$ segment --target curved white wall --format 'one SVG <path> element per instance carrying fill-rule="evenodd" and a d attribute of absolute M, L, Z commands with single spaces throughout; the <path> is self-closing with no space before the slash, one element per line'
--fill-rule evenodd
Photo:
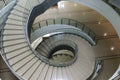
<path fill-rule="evenodd" d="M 107 19 L 108 19 L 108 20 L 113 26 L 118 34 L 118 35 L 120 39 L 120 17 L 117 12 L 108 5 L 101 0 L 63 0 L 66 1 L 70 1 L 77 2 L 84 5 L 89 7 L 97 11 L 101 14 Z"/>

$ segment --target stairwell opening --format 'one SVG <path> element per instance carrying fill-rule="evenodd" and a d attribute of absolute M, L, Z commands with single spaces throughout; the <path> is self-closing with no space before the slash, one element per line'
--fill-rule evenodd
<path fill-rule="evenodd" d="M 65 38 L 64 35 L 66 34 L 62 33 L 61 33 L 54 35 L 50 36 L 42 41 L 42 42 L 39 43 L 35 49 L 36 52 L 38 53 L 39 57 L 43 57 L 41 59 L 47 63 L 53 66 L 62 67 L 68 66 L 72 64 L 76 61 L 77 57 L 78 48 L 76 43 L 72 41 Z"/>
<path fill-rule="evenodd" d="M 58 64 L 56 63 L 67 65 L 74 63 L 73 61 L 77 60 L 76 59 L 76 54 L 77 54 L 75 50 L 75 48 L 74 50 L 71 46 L 65 45 L 61 45 L 54 47 L 51 51 L 49 57 L 48 57 L 51 63 Z"/>

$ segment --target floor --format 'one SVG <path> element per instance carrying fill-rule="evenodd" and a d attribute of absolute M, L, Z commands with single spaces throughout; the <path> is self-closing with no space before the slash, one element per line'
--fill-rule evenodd
<path fill-rule="evenodd" d="M 112 25 L 111 25 L 107 19 L 97 12 L 83 5 L 78 4 L 74 3 L 74 4 L 70 2 L 61 2 L 59 6 L 57 7 L 52 7 L 43 14 L 36 18 L 35 22 L 33 23 L 36 23 L 42 20 L 50 18 L 62 18 L 60 17 L 68 18 L 72 19 L 77 20 L 85 24 L 86 25 L 96 33 L 98 40 L 97 44 L 96 46 L 92 46 L 93 50 L 95 54 L 95 57 L 100 57 L 104 58 L 103 61 L 103 67 L 98 78 L 98 80 L 108 80 L 117 69 L 119 65 L 120 61 L 120 58 L 114 58 L 114 55 L 116 55 L 120 56 L 120 41 L 115 30 Z M 4 78 L 4 80 L 16 80 L 18 79 L 14 78 L 12 74 L 10 74 L 10 72 L 0 56 L 0 78 Z M 107 58 L 108 56 L 112 57 L 112 59 Z M 1 3 L 0 6 L 4 5 L 0 2 Z M 8 75 L 8 77 L 5 76 Z"/>
<path fill-rule="evenodd" d="M 100 75 L 98 79 L 99 80 L 106 80 L 111 77 L 114 72 L 115 72 L 119 65 L 120 61 L 120 59 L 118 58 L 113 58 L 117 55 L 120 56 L 120 41 L 115 30 L 110 22 L 103 16 L 94 10 L 90 9 L 90 8 L 80 4 L 69 2 L 64 2 L 64 1 L 57 4 L 60 6 L 56 7 L 58 6 L 54 7 L 52 7 L 46 11 L 46 12 L 41 15 L 37 17 L 34 23 L 36 23 L 42 20 L 45 20 L 49 18 L 66 18 L 73 19 L 85 24 L 86 25 L 92 30 L 96 33 L 98 41 L 96 46 L 93 46 L 93 47 L 95 54 L 96 57 L 102 57 L 106 58 L 107 60 L 105 60 L 104 61 L 103 69 L 100 73 Z M 107 56 L 113 57 L 112 59 L 107 59 L 106 57 L 106 56 L 109 57 Z M 106 76 L 103 75 L 107 74 L 106 75 Z"/>

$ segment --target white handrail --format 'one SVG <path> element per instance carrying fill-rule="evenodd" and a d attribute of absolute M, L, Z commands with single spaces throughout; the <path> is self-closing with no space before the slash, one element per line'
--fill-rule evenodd
<path fill-rule="evenodd" d="M 14 0 L 10 2 L 10 3 L 0 10 L 0 26 L 6 19 L 6 18 L 11 10 L 14 6 L 16 4 L 17 0 Z"/>
<path fill-rule="evenodd" d="M 110 80 L 114 80 L 114 78 L 116 78 L 119 74 L 120 76 L 119 71 L 120 73 L 120 64 L 118 68 L 111 78 L 108 79 Z"/>
<path fill-rule="evenodd" d="M 109 0 L 109 3 L 120 9 L 120 0 Z"/>

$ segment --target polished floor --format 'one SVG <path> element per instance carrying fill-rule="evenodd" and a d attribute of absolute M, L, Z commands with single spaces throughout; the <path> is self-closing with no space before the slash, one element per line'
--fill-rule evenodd
<path fill-rule="evenodd" d="M 103 16 L 94 10 L 90 9 L 90 8 L 80 4 L 69 2 L 63 1 L 58 4 L 60 6 L 56 6 L 52 7 L 49 9 L 43 14 L 36 18 L 36 19 L 34 23 L 36 23 L 42 20 L 45 20 L 49 18 L 68 18 L 73 19 L 85 24 L 86 25 L 95 32 L 97 36 L 96 36 L 98 40 L 97 45 L 92 47 L 92 48 L 94 52 L 95 57 L 98 57 L 103 58 L 103 67 L 98 78 L 98 80 L 108 80 L 113 74 L 117 69 L 119 65 L 120 61 L 119 57 L 116 58 L 115 56 L 120 56 L 120 41 L 115 30 L 109 21 Z M 8 74 L 11 72 L 9 71 L 7 72 L 1 72 L 0 74 L 0 78 L 4 78 L 4 80 L 16 80 L 18 79 L 11 77 L 14 75 Z M 3 66 L 6 65 L 0 59 L 0 69 L 7 68 L 8 70 L 8 68 Z M 9 77 L 5 77 L 7 74 L 11 76 Z M 113 58 L 108 58 L 108 57 L 112 57 Z M 87 49 L 86 50 L 87 52 Z"/>
<path fill-rule="evenodd" d="M 66 18 L 73 19 L 85 24 L 86 25 L 92 30 L 96 33 L 98 41 L 96 46 L 93 46 L 93 49 L 95 53 L 95 57 L 104 57 L 105 59 L 103 63 L 103 69 L 100 73 L 100 77 L 99 75 L 98 80 L 108 80 L 113 74 L 117 69 L 119 67 L 120 59 L 118 58 L 107 59 L 106 57 L 110 56 L 114 56 L 116 55 L 120 56 L 120 41 L 115 30 L 112 25 L 106 18 L 96 11 L 86 6 L 79 4 L 71 2 L 63 1 L 59 3 L 58 2 L 58 6 L 51 7 L 51 8 L 46 11 L 46 12 L 41 15 L 37 17 L 34 23 L 36 23 L 42 20 L 45 20 L 49 18 Z M 107 76 L 104 76 L 105 75 Z"/>

